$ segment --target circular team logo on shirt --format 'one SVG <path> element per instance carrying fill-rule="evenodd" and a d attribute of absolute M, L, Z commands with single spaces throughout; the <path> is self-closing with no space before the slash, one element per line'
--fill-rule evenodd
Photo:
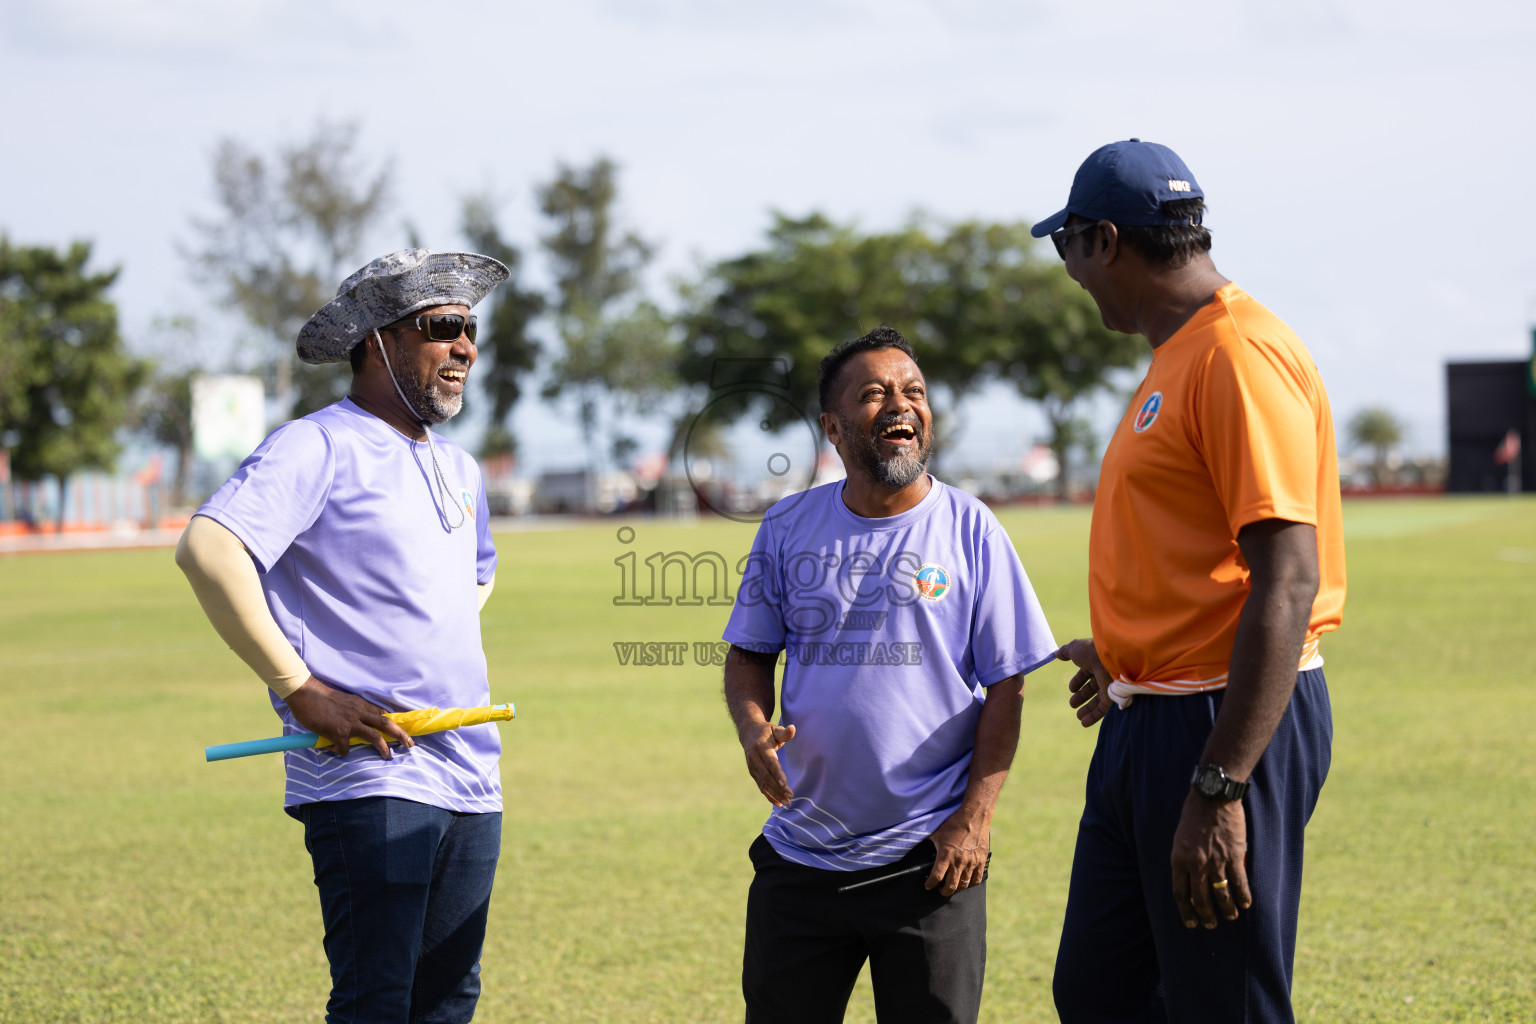
<path fill-rule="evenodd" d="M 925 563 L 914 573 L 914 579 L 918 592 L 923 599 L 931 601 L 939 601 L 951 590 L 951 576 L 947 570 L 935 563 Z"/>
<path fill-rule="evenodd" d="M 1160 390 L 1152 393 L 1143 404 L 1137 414 L 1133 426 L 1134 431 L 1138 433 L 1145 431 L 1154 423 L 1159 414 L 1163 400 Z"/>
<path fill-rule="evenodd" d="M 467 515 L 472 519 L 475 517 L 474 498 L 467 489 L 461 488 L 460 495 L 460 501 Z"/>

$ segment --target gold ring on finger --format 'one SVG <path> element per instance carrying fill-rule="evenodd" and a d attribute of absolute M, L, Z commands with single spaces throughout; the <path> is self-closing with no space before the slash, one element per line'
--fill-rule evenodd
<path fill-rule="evenodd" d="M 1211 888 L 1219 892 L 1224 891 L 1228 888 L 1229 884 L 1227 879 L 1223 878 L 1211 884 Z"/>

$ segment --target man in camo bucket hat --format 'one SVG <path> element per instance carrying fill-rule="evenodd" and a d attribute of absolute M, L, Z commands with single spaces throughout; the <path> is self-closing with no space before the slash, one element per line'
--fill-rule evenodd
<path fill-rule="evenodd" d="M 479 959 L 501 839 L 500 737 L 492 724 L 412 738 L 382 712 L 491 704 L 478 620 L 497 567 L 479 468 L 461 448 L 433 437 L 430 427 L 458 413 L 475 354 L 476 324 L 470 310 L 509 274 L 500 262 L 477 254 L 406 249 L 376 259 L 343 281 L 337 295 L 306 322 L 297 339 L 297 354 L 309 364 L 350 360 L 354 378 L 347 398 L 276 429 L 197 512 L 178 546 L 177 559 L 217 632 L 266 684 L 285 733 L 304 730 L 329 738 L 333 747 L 287 752 L 285 811 L 302 823 L 319 893 L 332 981 L 327 1021 L 386 1020 L 471 1021 L 479 993 Z M 352 736 L 366 741 L 348 756 Z"/>
<path fill-rule="evenodd" d="M 460 304 L 471 308 L 508 277 L 508 269 L 496 259 L 476 254 L 413 248 L 380 256 L 342 281 L 335 298 L 310 317 L 301 330 L 297 342 L 297 354 L 305 362 L 314 364 L 346 360 L 351 347 L 375 331 L 427 308 Z"/>

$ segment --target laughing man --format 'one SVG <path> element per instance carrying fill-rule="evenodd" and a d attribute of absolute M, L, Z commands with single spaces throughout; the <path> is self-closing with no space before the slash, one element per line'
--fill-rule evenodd
<path fill-rule="evenodd" d="M 785 498 L 768 512 L 759 529 L 724 638 L 732 644 L 725 670 L 725 693 L 752 778 L 774 809 L 749 852 L 756 871 L 748 899 L 743 984 L 749 1022 L 839 1022 L 862 964 L 869 959 L 878 1017 L 887 1021 L 974 1021 L 978 1014 L 985 963 L 985 891 L 993 811 L 1016 749 L 1025 674 L 1051 659 L 1056 646 L 1010 538 L 984 504 L 926 474 L 933 425 L 924 378 L 910 346 L 897 331 L 883 327 L 837 347 L 819 367 L 820 423 L 841 457 L 848 478 Z M 775 723 L 774 665 L 786 650 L 781 716 Z"/>

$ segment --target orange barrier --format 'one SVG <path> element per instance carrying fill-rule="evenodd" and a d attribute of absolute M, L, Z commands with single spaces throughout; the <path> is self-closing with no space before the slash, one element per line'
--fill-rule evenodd
<path fill-rule="evenodd" d="M 61 530 L 55 522 L 38 522 L 30 524 L 22 521 L 0 521 L 0 537 L 51 535 L 60 533 L 69 534 L 96 534 L 122 530 L 126 526 L 139 529 L 183 530 L 190 521 L 190 515 L 162 517 L 152 524 L 133 523 L 129 524 L 111 524 L 95 522 L 65 522 Z"/>

